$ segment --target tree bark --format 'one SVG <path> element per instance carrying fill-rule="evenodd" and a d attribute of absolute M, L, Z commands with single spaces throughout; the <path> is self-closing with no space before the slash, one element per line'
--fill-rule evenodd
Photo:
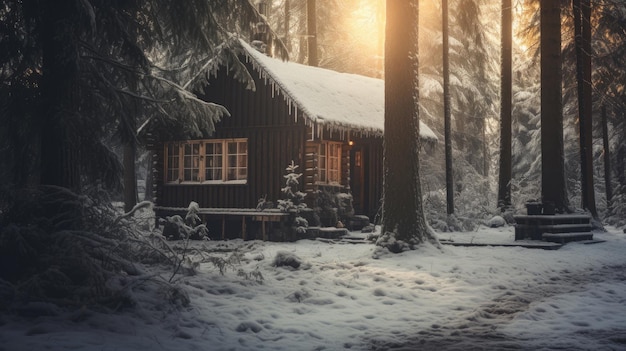
<path fill-rule="evenodd" d="M 426 241 L 437 242 L 427 225 L 423 211 L 419 170 L 419 111 L 418 107 L 419 91 L 418 30 L 419 0 L 407 1 L 387 0 L 385 55 L 385 111 L 384 134 L 384 180 L 383 185 L 384 195 L 382 213 L 382 235 L 398 239 L 387 241 L 388 243 L 400 241 L 407 244 L 410 249 Z M 406 248 L 401 245 L 386 245 L 379 240 L 379 245 L 385 246 L 395 253 Z"/>
<path fill-rule="evenodd" d="M 565 213 L 568 209 L 568 202 L 566 192 L 564 165 L 562 101 L 561 33 L 560 12 L 560 2 L 552 0 L 540 0 L 541 64 L 541 132 L 542 176 L 542 201 L 546 204 L 553 204 L 557 213 Z"/>
<path fill-rule="evenodd" d="M 447 214 L 450 215 L 454 213 L 454 192 L 452 142 L 451 137 L 451 119 L 450 86 L 449 79 L 450 75 L 449 62 L 449 25 L 448 0 L 442 0 L 442 33 L 443 81 L 444 129 L 446 177 L 446 188 Z"/>
<path fill-rule="evenodd" d="M 154 168 L 153 161 L 153 150 L 150 149 L 146 158 L 146 169 L 145 192 L 143 201 L 153 201 L 154 199 L 153 193 L 154 189 L 154 177 L 153 166 Z"/>
<path fill-rule="evenodd" d="M 125 212 L 129 212 L 137 203 L 137 192 L 136 169 L 136 151 L 137 147 L 135 143 L 131 141 L 125 143 L 123 146 L 124 188 L 123 194 L 124 200 L 124 206 Z"/>
<path fill-rule="evenodd" d="M 611 179 L 611 167 L 610 150 L 608 130 L 608 124 L 606 110 L 606 106 L 602 106 L 602 122 L 604 157 L 604 170 L 605 186 L 606 198 L 608 213 L 612 213 L 612 199 L 613 195 Z"/>
<path fill-rule="evenodd" d="M 42 124 L 41 155 L 41 184 L 61 186 L 79 192 L 80 188 L 79 147 L 75 143 L 76 139 L 72 133 L 75 129 L 78 119 L 79 94 L 78 81 L 78 45 L 76 15 L 73 1 L 64 0 L 53 2 L 45 2 L 42 13 L 43 19 L 41 36 L 42 40 L 42 70 L 43 74 L 42 83 L 42 92 L 43 108 L 41 112 Z"/>
<path fill-rule="evenodd" d="M 617 180 L 622 195 L 626 189 L 626 141 L 622 141 L 618 142 L 616 153 L 615 164 L 615 168 Z M 626 116 L 624 112 L 620 111 L 622 120 L 626 121 Z M 624 133 L 625 122 L 622 121 L 621 132 Z M 615 128 L 616 133 L 620 132 L 619 128 Z"/>
<path fill-rule="evenodd" d="M 512 151 L 512 0 L 502 0 L 501 11 L 501 91 L 500 122 L 500 148 L 499 171 L 498 202 L 498 206 L 502 212 L 511 206 Z"/>
<path fill-rule="evenodd" d="M 284 42 L 288 51 L 291 52 L 290 33 L 290 21 L 291 17 L 290 10 L 291 12 L 290 5 L 290 0 L 285 0 L 284 9 Z"/>
<path fill-rule="evenodd" d="M 595 194 L 593 172 L 592 141 L 592 129 L 591 74 L 591 47 L 590 42 L 591 38 L 590 19 L 590 4 L 589 0 L 573 0 L 572 4 L 574 17 L 575 39 L 576 63 L 578 95 L 579 123 L 580 167 L 581 178 L 582 208 L 588 210 L 594 218 L 598 217 L 595 201 Z"/>
<path fill-rule="evenodd" d="M 316 13 L 316 0 L 307 0 L 307 19 L 308 57 L 308 66 L 318 66 L 317 47 L 317 36 Z"/>

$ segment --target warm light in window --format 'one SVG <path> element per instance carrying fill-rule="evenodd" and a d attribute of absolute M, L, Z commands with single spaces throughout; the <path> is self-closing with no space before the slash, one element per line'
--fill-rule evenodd
<path fill-rule="evenodd" d="M 354 141 L 352 140 L 351 139 L 348 143 L 349 146 L 353 146 L 354 145 Z"/>

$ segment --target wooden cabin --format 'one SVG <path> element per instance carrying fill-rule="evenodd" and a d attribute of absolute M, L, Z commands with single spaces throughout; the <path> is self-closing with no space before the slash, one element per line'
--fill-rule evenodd
<path fill-rule="evenodd" d="M 163 140 L 156 146 L 155 203 L 162 214 L 174 208 L 186 208 L 192 200 L 196 202 L 209 213 L 221 213 L 251 211 L 256 208 L 261 197 L 275 203 L 284 197 L 281 190 L 285 185 L 286 168 L 293 160 L 299 167 L 301 191 L 307 194 L 305 198 L 310 208 L 318 207 L 320 198 L 339 193 L 351 194 L 355 214 L 367 215 L 372 221 L 379 210 L 382 193 L 383 170 L 382 141 L 384 118 L 384 84 L 382 80 L 283 61 L 269 57 L 240 40 L 242 59 L 254 79 L 255 89 L 247 89 L 246 85 L 237 80 L 226 67 L 217 71 L 199 96 L 207 101 L 223 105 L 232 115 L 217 122 L 215 133 L 211 138 L 200 140 Z M 435 135 L 423 122 L 420 126 L 420 137 L 430 141 L 437 141 Z M 246 228 L 245 215 L 241 225 Z"/>

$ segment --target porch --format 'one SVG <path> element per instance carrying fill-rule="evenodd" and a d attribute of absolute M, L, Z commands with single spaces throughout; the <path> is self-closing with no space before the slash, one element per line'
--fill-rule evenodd
<path fill-rule="evenodd" d="M 245 240 L 260 239 L 265 241 L 274 239 L 272 237 L 275 227 L 284 228 L 286 223 L 289 219 L 290 213 L 286 213 L 276 209 L 269 209 L 261 211 L 256 209 L 238 208 L 200 208 L 198 215 L 207 226 L 210 236 L 214 239 L 220 239 L 222 240 L 234 238 L 228 234 L 236 232 L 240 238 Z M 163 218 L 170 216 L 178 215 L 184 218 L 187 212 L 187 208 L 177 207 L 154 207 L 156 218 Z M 216 233 L 220 234 L 216 237 Z"/>
<path fill-rule="evenodd" d="M 330 238 L 334 239 L 348 235 L 349 231 L 360 230 L 370 225 L 369 217 L 362 215 L 354 215 L 347 218 L 345 225 L 339 228 L 332 226 L 319 226 L 319 222 L 314 224 L 316 215 L 313 210 L 309 209 L 299 214 L 308 220 L 310 225 L 306 233 L 298 234 L 294 232 L 291 227 L 296 214 L 284 212 L 277 209 L 268 209 L 260 210 L 249 208 L 199 208 L 198 215 L 209 230 L 209 238 L 216 240 L 223 240 L 240 238 L 244 240 L 285 241 L 293 241 L 308 238 Z M 158 207 L 154 208 L 157 226 L 159 222 L 158 219 L 170 216 L 178 215 L 184 218 L 188 212 L 188 208 L 178 207 Z"/>

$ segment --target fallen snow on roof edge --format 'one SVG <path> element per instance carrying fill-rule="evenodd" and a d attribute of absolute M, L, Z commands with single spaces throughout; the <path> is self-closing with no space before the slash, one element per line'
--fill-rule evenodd
<path fill-rule="evenodd" d="M 355 129 L 366 135 L 382 136 L 384 127 L 384 80 L 352 74 L 342 73 L 317 67 L 313 67 L 291 62 L 287 62 L 269 57 L 258 51 L 242 40 L 240 41 L 247 59 L 258 73 L 260 78 L 272 86 L 273 93 L 282 93 L 288 105 L 290 111 L 296 120 L 302 115 L 307 125 L 323 125 L 333 130 L 344 132 Z M 420 135 L 424 140 L 437 141 L 437 136 L 427 125 L 420 121 Z"/>

